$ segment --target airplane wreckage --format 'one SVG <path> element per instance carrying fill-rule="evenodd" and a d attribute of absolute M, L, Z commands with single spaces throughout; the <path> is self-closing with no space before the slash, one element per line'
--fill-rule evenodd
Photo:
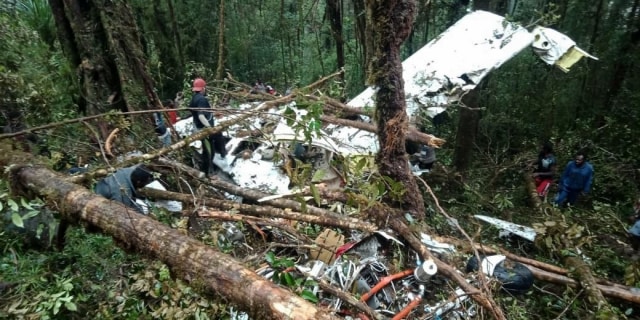
<path fill-rule="evenodd" d="M 349 319 L 465 319 L 474 317 L 479 311 L 479 307 L 470 294 L 450 280 L 432 259 L 420 260 L 425 255 L 412 250 L 408 243 L 389 230 L 367 232 L 352 230 L 346 235 L 327 228 L 318 235 L 315 248 L 292 250 L 293 259 L 284 264 L 273 256 L 267 258 L 267 263 L 254 272 L 279 284 L 302 286 L 302 297 Z M 258 109 L 264 111 L 264 103 L 249 103 L 238 106 L 234 113 L 218 118 L 217 124 L 235 123 L 225 128 L 227 157 L 213 161 L 220 169 L 221 179 L 241 188 L 259 190 L 268 195 L 254 200 L 258 203 L 302 193 L 283 168 L 288 158 L 307 163 L 312 169 L 312 183 L 323 183 L 328 189 L 339 189 L 345 182 L 341 169 L 334 166 L 334 158 L 359 159 L 375 154 L 379 147 L 375 133 L 353 127 L 333 124 L 321 128 L 309 122 L 306 110 L 296 108 L 295 103 L 263 112 L 251 112 Z M 468 14 L 447 30 L 403 62 L 403 66 L 408 116 L 413 117 L 423 114 L 434 116 L 460 100 L 464 93 L 474 88 L 488 74 L 529 47 L 545 62 L 566 72 L 582 57 L 595 58 L 577 47 L 571 39 L 552 29 L 537 27 L 530 31 L 493 13 L 477 11 Z M 428 249 L 429 255 L 445 261 L 458 261 L 463 267 L 453 273 L 473 286 L 497 282 L 509 294 L 520 294 L 528 291 L 533 284 L 533 278 L 542 273 L 549 277 L 543 266 L 531 267 L 513 255 L 489 252 L 484 255 L 461 257 L 455 246 L 420 232 L 419 242 Z M 216 239 L 218 243 L 248 247 L 243 232 L 233 223 L 224 222 Z M 535 239 L 535 230 L 490 217 L 478 215 L 479 219 L 530 241 Z M 639 289 L 619 286 L 598 285 L 607 295 L 640 303 Z M 364 109 L 374 107 L 375 88 L 369 88 L 347 103 L 349 107 Z M 181 138 L 195 134 L 191 118 L 179 121 L 174 127 Z M 287 242 L 287 233 L 274 227 L 261 227 L 260 233 Z M 345 308 L 346 300 L 351 307 L 359 302 L 363 305 L 359 309 L 373 312 L 352 312 L 353 308 Z M 179 212 L 183 207 L 174 202 L 161 206 Z M 573 284 L 577 281 L 558 274 L 559 283 Z M 248 319 L 248 314 L 233 311 L 233 319 Z M 202 147 L 198 140 L 189 145 L 196 153 Z M 252 131 L 269 132 L 258 137 L 245 134 Z M 243 198 L 226 193 L 227 197 L 242 203 Z M 398 257 L 404 257 L 400 267 L 394 263 Z M 369 118 L 361 114 L 360 121 L 367 123 Z M 155 182 L 150 188 L 164 189 Z M 418 167 L 415 174 L 426 173 Z M 240 115 L 245 115 L 243 121 L 236 121 Z"/>
<path fill-rule="evenodd" d="M 422 113 L 432 117 L 444 111 L 477 85 L 487 75 L 528 47 L 547 64 L 554 65 L 565 72 L 582 57 L 596 58 L 583 51 L 568 37 L 552 29 L 537 27 L 531 32 L 515 23 L 508 22 L 502 17 L 485 11 L 477 11 L 467 15 L 407 59 L 402 63 L 408 115 L 413 118 Z M 333 180 L 340 175 L 328 166 L 334 156 L 346 157 L 369 156 L 377 153 L 378 145 L 376 133 L 352 127 L 331 124 L 312 135 L 311 139 L 307 139 L 309 123 L 305 122 L 306 111 L 295 107 L 295 102 L 282 108 L 270 110 L 271 117 L 253 117 L 248 128 L 243 123 L 227 128 L 226 133 L 230 139 L 226 147 L 231 156 L 221 163 L 219 159 L 214 159 L 214 163 L 225 169 L 239 186 L 259 189 L 277 194 L 288 193 L 289 177 L 271 160 L 282 159 L 274 156 L 279 150 L 275 148 L 289 141 L 288 149 L 297 157 L 312 154 L 316 161 L 315 170 L 324 174 L 321 180 Z M 348 106 L 362 110 L 374 107 L 375 88 L 370 87 L 347 103 Z M 237 132 L 263 129 L 270 121 L 277 126 L 270 137 L 264 137 L 257 142 L 248 137 L 239 137 Z M 175 127 L 181 137 L 190 136 L 195 130 L 190 117 L 177 123 Z M 237 110 L 245 113 L 261 104 L 241 104 Z M 218 118 L 217 123 L 232 121 L 236 114 Z M 243 153 L 250 144 L 253 148 L 251 157 Z M 193 147 L 200 150 L 200 141 L 192 142 Z M 359 116 L 363 122 L 371 122 L 367 116 Z"/>
<path fill-rule="evenodd" d="M 370 234 L 351 233 L 352 241 L 346 243 L 343 234 L 327 229 L 315 241 L 324 248 L 301 254 L 306 257 L 285 272 L 266 265 L 256 271 L 259 275 L 277 282 L 288 282 L 288 272 L 308 277 L 304 293 L 317 302 L 340 314 L 344 300 L 324 290 L 312 279 L 319 279 L 345 292 L 351 292 L 378 314 L 393 319 L 466 319 L 475 316 L 478 311 L 474 301 L 459 287 L 451 287 L 439 273 L 437 267 L 432 260 L 421 261 L 418 254 L 387 230 L 379 230 Z M 552 29 L 537 27 L 531 31 L 498 15 L 477 10 L 466 16 L 403 62 L 403 71 L 408 115 L 413 118 L 419 115 L 432 117 L 444 111 L 481 82 L 484 77 L 528 47 L 545 62 L 566 72 L 583 57 L 595 58 L 579 48 L 566 36 Z M 274 195 L 262 198 L 258 202 L 294 195 L 302 191 L 292 187 L 291 178 L 282 168 L 286 159 L 291 157 L 311 164 L 314 172 L 312 182 L 339 189 L 344 182 L 341 172 L 331 164 L 336 157 L 360 159 L 375 154 L 379 148 L 376 133 L 348 126 L 331 124 L 310 134 L 304 128 L 310 127 L 305 110 L 296 108 L 294 102 L 284 107 L 270 110 L 270 116 L 258 116 L 226 129 L 228 154 L 224 164 L 213 162 L 223 169 L 225 177 L 242 188 L 255 189 Z M 479 271 L 500 283 L 503 290 L 512 294 L 525 293 L 533 284 L 534 275 L 529 268 L 500 254 L 468 258 L 465 268 L 467 282 L 477 284 L 478 278 L 473 271 Z M 478 214 L 476 218 L 529 241 L 535 241 L 534 229 Z M 455 246 L 439 242 L 422 232 L 420 241 L 436 256 L 447 259 L 456 255 Z M 374 107 L 375 88 L 370 87 L 347 103 L 349 107 L 364 109 Z M 225 224 L 225 231 L 218 236 L 222 242 L 241 243 L 245 237 L 231 224 Z M 269 122 L 274 128 L 269 135 L 259 138 L 240 136 L 239 132 L 264 128 Z M 391 266 L 395 249 L 408 258 L 409 262 L 401 271 Z M 175 125 L 181 137 L 186 137 L 194 132 L 190 118 Z M 239 105 L 244 114 L 261 103 Z M 235 115 L 218 118 L 218 123 L 232 121 Z M 428 172 L 412 165 L 416 175 Z M 235 313 L 236 319 L 247 319 L 246 313 Z M 359 120 L 368 124 L 370 118 L 361 114 Z M 201 147 L 197 141 L 191 145 L 196 150 Z M 349 318 L 357 318 L 356 314 L 342 314 Z"/>

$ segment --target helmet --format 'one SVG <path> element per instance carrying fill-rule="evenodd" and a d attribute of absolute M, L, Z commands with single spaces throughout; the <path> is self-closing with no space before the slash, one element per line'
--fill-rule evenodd
<path fill-rule="evenodd" d="M 206 87 L 206 82 L 201 78 L 196 78 L 193 82 L 193 86 L 192 91 L 196 92 L 201 91 Z"/>

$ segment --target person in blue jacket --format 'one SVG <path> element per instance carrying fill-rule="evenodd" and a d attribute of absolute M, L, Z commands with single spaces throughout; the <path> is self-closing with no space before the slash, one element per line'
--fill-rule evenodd
<path fill-rule="evenodd" d="M 566 203 L 573 205 L 580 194 L 588 194 L 593 182 L 594 170 L 592 166 L 588 161 L 584 152 L 578 152 L 575 157 L 575 159 L 567 164 L 560 179 L 559 186 L 559 191 L 554 202 L 557 205 L 564 205 Z"/>

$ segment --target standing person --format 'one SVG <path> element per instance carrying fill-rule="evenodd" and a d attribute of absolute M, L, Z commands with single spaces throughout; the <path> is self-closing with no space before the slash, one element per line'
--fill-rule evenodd
<path fill-rule="evenodd" d="M 556 171 L 556 166 L 557 162 L 553 152 L 553 148 L 549 142 L 544 143 L 540 152 L 536 163 L 536 167 L 532 175 L 534 178 L 538 196 L 545 197 L 547 194 L 550 186 L 553 181 Z"/>
<path fill-rule="evenodd" d="M 587 160 L 587 158 L 584 152 L 578 152 L 575 157 L 575 159 L 567 164 L 563 173 L 560 179 L 559 187 L 559 191 L 555 199 L 555 205 L 562 205 L 566 202 L 572 206 L 575 202 L 579 194 L 587 194 L 590 190 L 593 180 L 594 171 L 592 165 Z"/>
<path fill-rule="evenodd" d="M 193 117 L 193 123 L 198 131 L 214 126 L 214 119 L 212 109 L 208 101 L 205 96 L 206 92 L 206 82 L 201 78 L 196 78 L 193 83 L 192 91 L 194 92 L 191 101 L 189 105 L 189 109 Z M 228 173 L 229 169 L 225 160 L 226 152 L 224 138 L 220 132 L 202 139 L 202 148 L 201 169 L 208 177 L 210 174 L 211 164 L 215 154 L 217 154 L 215 164 L 224 171 Z"/>

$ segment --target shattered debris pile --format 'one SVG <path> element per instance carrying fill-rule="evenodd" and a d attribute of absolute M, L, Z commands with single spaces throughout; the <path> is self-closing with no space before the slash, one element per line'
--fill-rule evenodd
<path fill-rule="evenodd" d="M 256 272 L 266 278 L 297 291 L 304 297 L 346 318 L 361 318 L 365 315 L 395 319 L 469 319 L 476 315 L 478 306 L 456 283 L 438 273 L 436 265 L 430 260 L 422 261 L 417 253 L 395 236 L 392 231 L 378 231 L 368 234 L 353 232 L 352 237 L 360 239 L 343 244 L 343 235 L 331 229 L 325 229 L 316 239 L 315 246 L 307 250 L 300 248 L 279 250 L 276 255 L 272 250 L 266 256 L 267 263 L 257 268 Z M 422 232 L 421 238 L 424 245 L 441 259 L 460 265 L 467 265 L 464 273 L 460 272 L 470 284 L 479 285 L 477 271 L 481 268 L 484 274 L 484 281 L 513 295 L 526 293 L 533 284 L 533 274 L 522 264 L 509 261 L 502 255 L 483 256 L 479 266 L 476 257 L 457 252 L 452 245 L 436 241 Z M 352 308 L 355 300 L 362 303 L 359 308 Z M 333 290 L 337 290 L 343 294 L 337 296 Z"/>
<path fill-rule="evenodd" d="M 359 194 L 375 173 L 373 158 L 379 147 L 375 129 L 366 110 L 374 106 L 375 88 L 369 88 L 345 105 L 317 97 L 292 95 L 280 103 L 253 102 L 240 104 L 222 111 L 216 121 L 228 140 L 224 163 L 213 163 L 224 169 L 218 172 L 221 181 L 208 183 L 210 188 L 223 191 L 227 198 L 250 205 L 260 205 L 261 218 L 247 215 L 248 206 L 223 217 L 229 220 L 217 226 L 215 242 L 226 251 L 242 251 L 258 274 L 292 290 L 307 299 L 346 317 L 409 319 L 467 319 L 475 316 L 482 303 L 484 308 L 491 304 L 468 291 L 472 289 L 502 288 L 511 295 L 527 292 L 532 287 L 534 275 L 529 268 L 502 255 L 471 255 L 456 251 L 453 245 L 436 241 L 422 232 L 419 241 L 429 252 L 420 251 L 390 230 L 380 230 L 362 219 L 363 204 L 348 198 L 347 193 Z M 485 76 L 530 46 L 546 62 L 567 71 L 580 55 L 594 58 L 578 48 L 565 36 L 547 28 L 537 28 L 532 32 L 519 25 L 487 12 L 477 11 L 466 16 L 403 63 L 407 112 L 414 124 L 443 112 L 476 86 Z M 301 104 L 296 104 L 295 98 L 319 101 L 338 109 L 358 115 L 358 121 L 313 115 Z M 420 131 L 406 137 L 424 146 L 439 147 L 444 141 Z M 267 212 L 281 209 L 295 211 L 317 217 L 269 218 Z M 184 119 L 175 126 L 180 137 L 188 137 L 195 133 L 190 119 Z M 335 226 L 336 220 L 356 219 L 359 225 L 318 230 L 319 226 Z M 199 140 L 189 144 L 196 156 L 203 152 Z M 430 171 L 414 164 L 412 169 L 417 177 Z M 195 226 L 207 219 L 200 216 L 191 221 Z M 437 269 L 442 261 L 447 261 L 445 273 Z M 208 206 L 196 202 L 195 211 Z M 379 190 L 377 201 L 389 190 Z M 313 243 L 308 235 L 318 235 Z M 567 52 L 572 54 L 571 58 L 564 57 Z"/>

